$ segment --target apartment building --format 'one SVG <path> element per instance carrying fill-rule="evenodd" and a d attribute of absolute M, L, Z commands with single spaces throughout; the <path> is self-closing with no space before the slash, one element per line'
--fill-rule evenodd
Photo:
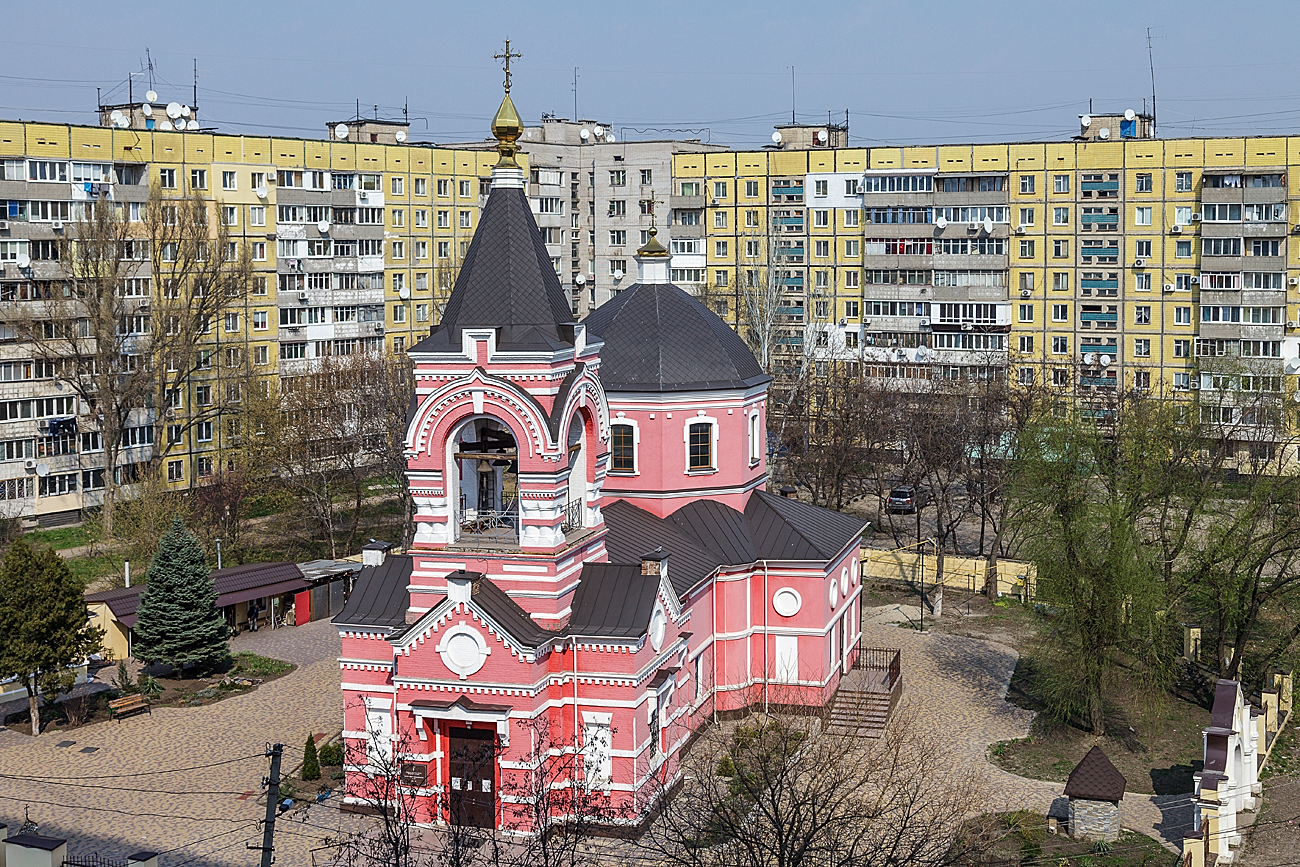
<path fill-rule="evenodd" d="M 484 183 L 495 160 L 495 154 L 404 143 L 405 125 L 374 122 L 331 125 L 321 140 L 225 135 L 151 124 L 163 111 L 145 113 L 137 106 L 120 122 L 106 113 L 103 127 L 0 122 L 0 201 L 0 383 L 0 513 L 48 524 L 77 518 L 83 508 L 100 504 L 106 469 L 95 417 L 18 336 L 12 321 L 45 292 L 58 291 L 67 263 L 57 261 L 88 202 L 111 203 L 135 221 L 154 187 L 164 196 L 197 194 L 212 204 L 212 217 L 226 225 L 232 241 L 249 249 L 254 271 L 251 294 L 210 326 L 202 353 L 210 360 L 173 399 L 166 443 L 153 443 L 152 410 L 140 409 L 130 420 L 117 473 L 162 451 L 165 478 L 175 489 L 192 488 L 213 472 L 232 432 L 220 419 L 189 424 L 235 387 L 225 361 L 249 359 L 257 377 L 270 380 L 305 375 L 316 358 L 365 350 L 402 351 L 429 332 L 476 226 Z M 126 291 L 139 294 L 143 317 L 159 286 L 146 260 Z"/>
<path fill-rule="evenodd" d="M 787 364 L 842 361 L 869 375 L 902 379 L 1013 377 L 1020 383 L 1049 382 L 1085 395 L 1107 396 L 1131 388 L 1165 395 L 1214 390 L 1226 404 L 1230 388 L 1281 394 L 1286 377 L 1300 369 L 1300 293 L 1300 185 L 1293 170 L 1300 161 L 1300 136 L 1155 140 L 1148 117 L 1116 115 L 1083 119 L 1080 135 L 1058 142 L 856 148 L 768 149 L 674 157 L 674 239 L 695 229 L 704 242 L 709 272 L 696 291 L 713 297 L 746 274 L 746 253 L 778 271 L 784 289 L 780 343 Z M 1212 371 L 1233 359 L 1241 374 L 1224 378 Z M 1227 407 L 1225 421 L 1243 421 Z"/>

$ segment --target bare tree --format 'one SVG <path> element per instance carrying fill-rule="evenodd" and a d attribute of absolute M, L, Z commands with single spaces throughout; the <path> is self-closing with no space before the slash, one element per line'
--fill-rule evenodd
<path fill-rule="evenodd" d="M 739 329 L 764 371 L 772 373 L 775 362 L 774 356 L 779 334 L 778 324 L 782 322 L 783 308 L 793 308 L 795 304 L 785 302 L 785 266 L 794 258 L 790 249 L 791 241 L 783 241 L 774 225 L 770 230 L 756 230 L 737 239 L 740 266 L 737 277 Z"/>
<path fill-rule="evenodd" d="M 973 765 L 948 753 L 914 718 L 898 714 L 878 740 L 828 731 L 818 716 L 779 713 L 752 718 L 733 728 L 712 727 L 701 733 L 681 762 L 680 786 L 673 790 L 670 779 L 661 779 L 663 806 L 639 845 L 669 862 L 690 867 L 802 867 L 806 865 L 917 865 L 934 867 L 971 862 L 988 842 L 964 831 L 973 803 L 985 803 L 980 775 Z"/>

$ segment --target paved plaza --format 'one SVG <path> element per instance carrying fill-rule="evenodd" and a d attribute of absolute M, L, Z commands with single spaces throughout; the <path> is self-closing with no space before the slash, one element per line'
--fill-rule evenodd
<path fill-rule="evenodd" d="M 43 834 L 69 838 L 69 855 L 98 854 L 118 858 L 143 850 L 165 852 L 160 864 L 243 865 L 255 863 L 259 853 L 246 851 L 245 843 L 260 845 L 263 805 L 256 803 L 270 762 L 263 754 L 269 741 L 285 742 L 285 770 L 298 766 L 307 733 L 336 733 L 342 722 L 338 661 L 340 638 L 330 622 L 320 621 L 306 626 L 246 633 L 232 640 L 232 650 L 248 650 L 295 663 L 299 669 L 254 691 L 199 708 L 157 708 L 150 714 L 78 728 L 64 735 L 48 731 L 36 739 L 14 731 L 0 732 L 0 820 L 15 834 L 27 808 Z M 277 823 L 277 864 L 311 864 L 310 852 L 331 829 L 356 827 L 357 818 L 338 813 L 337 800 L 308 808 L 305 816 L 297 809 Z"/>

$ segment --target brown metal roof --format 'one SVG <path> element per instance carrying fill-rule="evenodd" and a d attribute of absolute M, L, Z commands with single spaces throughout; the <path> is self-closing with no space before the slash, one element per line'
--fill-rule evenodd
<path fill-rule="evenodd" d="M 1126 786 L 1126 779 L 1115 767 L 1098 746 L 1094 746 L 1073 770 L 1068 778 L 1064 792 L 1067 797 L 1093 800 L 1117 802 L 1122 800 Z"/>
<path fill-rule="evenodd" d="M 216 604 L 218 608 L 265 597 L 306 590 L 311 586 L 295 563 L 264 563 L 230 567 L 210 573 L 217 591 Z M 116 620 L 129 628 L 133 628 L 138 619 L 137 612 L 141 596 L 149 585 L 141 584 L 126 588 L 118 588 L 85 595 L 87 603 L 105 603 Z"/>

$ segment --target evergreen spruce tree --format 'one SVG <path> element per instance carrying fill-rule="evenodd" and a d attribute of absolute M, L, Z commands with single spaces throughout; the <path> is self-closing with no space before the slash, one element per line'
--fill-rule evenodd
<path fill-rule="evenodd" d="M 304 781 L 318 780 L 320 776 L 320 769 L 318 755 L 314 737 L 309 734 L 306 740 L 301 775 Z"/>
<path fill-rule="evenodd" d="M 183 677 L 185 665 L 208 669 L 224 663 L 229 657 L 227 624 L 215 604 L 216 590 L 197 538 L 186 529 L 178 515 L 161 539 L 148 573 L 148 581 L 139 604 L 134 646 L 135 656 L 147 664 L 160 663 L 171 664 Z"/>
<path fill-rule="evenodd" d="M 39 696 L 46 691 L 56 692 L 71 687 L 70 666 L 76 665 L 100 647 L 104 630 L 90 626 L 81 582 L 74 577 L 63 560 L 51 549 L 35 551 L 20 537 L 9 547 L 0 566 L 0 680 L 16 677 L 27 689 L 34 737 L 40 733 Z"/>

